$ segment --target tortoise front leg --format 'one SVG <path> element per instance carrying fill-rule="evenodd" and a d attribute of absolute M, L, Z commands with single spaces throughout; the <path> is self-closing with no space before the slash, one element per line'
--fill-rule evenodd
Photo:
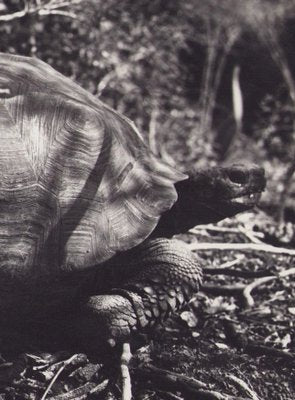
<path fill-rule="evenodd" d="M 109 276 L 115 275 L 112 289 L 108 293 L 90 297 L 86 303 L 82 305 L 76 319 L 77 323 L 74 334 L 79 336 L 79 342 L 92 351 L 101 347 L 105 348 L 107 343 L 112 347 L 130 340 L 133 332 L 143 332 L 182 308 L 198 290 L 201 282 L 202 274 L 199 260 L 180 240 L 160 239 L 149 239 L 139 246 L 117 257 L 106 265 L 112 272 Z"/>
<path fill-rule="evenodd" d="M 76 319 L 77 323 L 74 334 L 86 350 L 99 353 L 105 350 L 118 346 L 126 349 L 135 334 L 142 332 L 163 320 L 173 313 L 181 309 L 199 289 L 202 275 L 200 264 L 198 259 L 181 241 L 165 239 L 150 239 L 139 246 L 112 260 L 107 266 L 112 272 L 110 276 L 115 275 L 115 285 L 109 293 L 90 297 L 86 303 L 82 305 L 80 312 Z M 122 362 L 120 367 L 126 372 L 127 363 Z"/>

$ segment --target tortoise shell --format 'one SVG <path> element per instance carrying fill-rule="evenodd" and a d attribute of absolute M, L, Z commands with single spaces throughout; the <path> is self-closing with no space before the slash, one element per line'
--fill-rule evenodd
<path fill-rule="evenodd" d="M 138 245 L 152 232 L 161 214 L 172 206 L 176 199 L 175 182 L 185 179 L 184 175 L 155 157 L 150 151 L 131 121 L 122 116 L 42 61 L 14 55 L 0 54 L 0 276 L 17 278 L 83 269 L 99 264 L 116 254 Z"/>

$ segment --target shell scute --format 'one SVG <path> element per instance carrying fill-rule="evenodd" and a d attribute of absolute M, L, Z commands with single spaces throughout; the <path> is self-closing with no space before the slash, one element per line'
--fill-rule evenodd
<path fill-rule="evenodd" d="M 121 251 L 126 250 L 142 242 L 154 228 L 161 214 L 172 206 L 176 198 L 174 183 L 186 177 L 156 158 L 149 150 L 131 121 L 116 112 L 41 61 L 10 55 L 0 54 L 0 177 L 0 219 L 3 223 L 0 239 L 3 245 L 0 256 L 9 264 L 8 257 L 19 251 L 26 254 L 26 261 L 19 260 L 19 265 L 26 265 L 31 274 L 37 264 L 41 271 L 83 269 L 99 264 Z M 26 192 L 20 193 L 21 188 L 29 188 L 30 195 Z M 21 196 L 25 197 L 24 202 L 17 201 Z M 16 200 L 11 202 L 12 193 Z M 3 206 L 6 200 L 8 207 Z M 7 195 L 8 188 L 11 193 Z"/>

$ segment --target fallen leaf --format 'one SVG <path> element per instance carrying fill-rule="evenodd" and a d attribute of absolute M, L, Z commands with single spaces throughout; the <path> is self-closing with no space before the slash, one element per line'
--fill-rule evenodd
<path fill-rule="evenodd" d="M 197 326 L 198 322 L 198 320 L 194 313 L 190 311 L 183 311 L 180 316 L 182 320 L 186 322 L 188 326 L 188 327 L 193 328 Z"/>

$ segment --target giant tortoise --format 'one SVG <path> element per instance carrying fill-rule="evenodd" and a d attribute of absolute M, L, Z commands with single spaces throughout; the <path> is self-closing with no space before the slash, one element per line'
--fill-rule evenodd
<path fill-rule="evenodd" d="M 143 330 L 183 305 L 198 288 L 201 276 L 198 259 L 172 236 L 186 231 L 197 224 L 215 222 L 250 208 L 257 202 L 257 197 L 264 188 L 265 180 L 262 169 L 255 166 L 245 167 L 241 165 L 197 171 L 184 174 L 154 156 L 132 122 L 112 109 L 43 62 L 36 59 L 1 53 L 0 59 L 0 320 L 17 322 L 61 314 L 63 320 L 71 316 L 71 323 L 80 333 L 81 339 L 95 347 L 95 342 L 121 343 L 129 338 L 131 331 Z"/>

